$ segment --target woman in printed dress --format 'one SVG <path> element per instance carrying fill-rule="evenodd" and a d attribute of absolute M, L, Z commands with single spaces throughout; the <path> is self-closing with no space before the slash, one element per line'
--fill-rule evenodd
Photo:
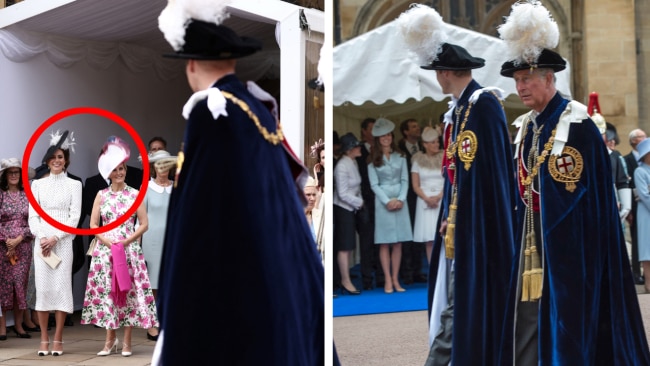
<path fill-rule="evenodd" d="M 13 328 L 16 335 L 21 338 L 32 338 L 23 328 L 23 318 L 27 304 L 26 297 L 29 272 L 32 261 L 32 246 L 33 236 L 29 228 L 28 219 L 29 202 L 23 189 L 21 162 L 17 157 L 0 161 L 0 279 L 0 305 L 7 311 L 13 311 L 15 324 Z M 5 317 L 0 317 L 0 340 L 6 339 L 6 322 Z"/>
<path fill-rule="evenodd" d="M 105 346 L 97 355 L 104 356 L 109 355 L 113 349 L 117 350 L 119 342 L 116 336 L 116 330 L 124 326 L 124 336 L 122 344 L 122 356 L 130 356 L 132 327 L 149 328 L 158 326 L 155 302 L 139 239 L 149 226 L 145 207 L 142 203 L 137 209 L 136 214 L 130 217 L 122 224 L 116 228 L 95 236 L 97 243 L 93 252 L 88 277 L 82 313 L 81 324 L 93 324 L 107 329 Z M 117 137 L 111 137 L 104 147 L 103 152 L 99 159 L 98 166 L 102 176 L 111 180 L 111 186 L 98 192 L 93 205 L 90 221 L 90 228 L 98 228 L 101 217 L 103 225 L 108 225 L 121 217 L 131 208 L 139 192 L 125 183 L 127 171 L 126 162 L 130 155 L 128 146 Z M 120 249 L 122 245 L 126 256 L 126 265 L 130 279 L 130 286 L 123 305 L 119 305 L 118 289 L 113 286 L 115 280 L 113 252 Z M 140 225 L 135 229 L 136 217 Z"/>

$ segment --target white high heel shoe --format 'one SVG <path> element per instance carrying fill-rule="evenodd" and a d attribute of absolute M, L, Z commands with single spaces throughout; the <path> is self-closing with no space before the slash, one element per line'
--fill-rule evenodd
<path fill-rule="evenodd" d="M 51 352 L 53 356 L 59 356 L 63 354 L 63 350 L 59 351 L 52 350 Z M 65 342 L 61 341 L 58 341 L 54 340 L 53 343 L 63 344 Z"/>
<path fill-rule="evenodd" d="M 49 354 L 49 350 L 44 350 L 46 351 L 39 350 L 37 353 L 38 356 L 47 356 Z M 49 341 L 41 341 L 41 344 L 48 344 L 48 349 L 49 347 Z"/>
<path fill-rule="evenodd" d="M 106 356 L 111 354 L 113 349 L 115 349 L 115 353 L 117 353 L 117 347 L 119 342 L 117 338 L 115 338 L 112 345 L 109 346 L 111 347 L 106 347 L 108 346 L 108 342 L 105 343 L 105 346 L 103 350 L 97 353 L 98 356 Z"/>
<path fill-rule="evenodd" d="M 121 353 L 123 357 L 128 357 L 132 355 L 131 348 L 131 346 L 123 342 L 123 346 L 122 351 Z M 129 350 L 130 351 L 125 351 L 125 348 Z"/>

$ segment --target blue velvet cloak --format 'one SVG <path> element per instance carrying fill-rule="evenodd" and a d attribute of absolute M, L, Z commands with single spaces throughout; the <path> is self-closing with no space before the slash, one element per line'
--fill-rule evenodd
<path fill-rule="evenodd" d="M 489 92 L 483 92 L 471 109 L 464 131 L 472 131 L 477 137 L 476 155 L 468 171 L 457 155 L 455 159 L 458 183 L 458 205 L 455 234 L 455 273 L 452 358 L 452 363 L 457 366 L 497 365 L 508 293 L 508 284 L 514 249 L 514 212 L 516 188 L 511 144 L 504 111 L 498 99 Z M 471 81 L 457 102 L 456 109 L 462 108 L 457 121 L 455 112 L 452 136 L 455 140 L 469 104 L 468 100 L 472 93 L 482 87 L 475 81 Z M 436 278 L 441 241 L 439 234 L 433 250 L 429 273 L 429 310 L 431 305 Z M 439 221 L 447 219 L 451 188 L 450 181 L 446 178 L 444 200 Z"/>
<path fill-rule="evenodd" d="M 549 172 L 548 165 L 553 163 L 553 156 L 549 156 L 539 170 L 540 201 L 544 271 L 542 297 L 539 303 L 538 333 L 539 337 L 539 365 L 650 365 L 650 356 L 619 217 L 616 209 L 609 154 L 595 125 L 589 118 L 579 123 L 571 123 L 565 147 L 572 147 L 578 151 L 583 161 L 583 170 L 573 192 L 568 191 L 565 184 L 554 179 Z M 518 199 L 517 245 L 511 280 L 511 301 L 508 305 L 504 344 L 504 353 L 498 365 L 512 364 L 513 353 L 514 316 L 519 299 L 515 297 L 520 276 L 518 269 L 525 205 L 522 199 Z M 545 125 L 540 136 L 540 147 L 548 140 L 568 102 L 557 93 L 541 114 L 536 119 L 538 126 Z M 532 132 L 520 146 L 526 157 L 530 148 Z"/>
<path fill-rule="evenodd" d="M 195 105 L 187 121 L 184 144 L 184 161 L 177 185 L 171 196 L 160 280 L 158 312 L 164 337 L 161 359 L 164 365 L 220 365 L 324 365 L 324 271 L 301 205 L 286 154 L 281 144 L 274 145 L 264 139 L 251 118 L 229 99 L 226 108 L 228 115 L 213 119 L 205 99 Z M 276 132 L 276 122 L 265 106 L 250 94 L 233 74 L 219 79 L 215 84 L 220 90 L 229 92 L 246 103 L 264 126 L 271 132 Z"/>

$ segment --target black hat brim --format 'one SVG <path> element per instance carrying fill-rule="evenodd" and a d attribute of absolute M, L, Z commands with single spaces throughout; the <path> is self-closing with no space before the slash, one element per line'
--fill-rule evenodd
<path fill-rule="evenodd" d="M 341 150 L 345 153 L 346 152 L 354 148 L 362 145 L 362 143 L 358 141 L 356 143 L 350 144 L 349 144 L 346 146 L 342 144 Z"/>
<path fill-rule="evenodd" d="M 263 46 L 262 42 L 256 39 L 249 37 L 237 35 L 233 30 L 225 26 L 196 20 L 192 20 L 186 28 L 185 32 L 183 49 L 174 53 L 164 54 L 165 57 L 185 59 L 208 60 L 219 60 L 234 59 L 247 56 L 261 50 Z"/>
<path fill-rule="evenodd" d="M 431 70 L 450 70 L 454 71 L 469 70 L 484 67 L 486 61 L 482 58 L 472 56 L 466 49 L 461 46 L 449 43 L 445 43 L 441 46 L 441 50 L 437 57 L 430 64 L 421 66 L 422 69 Z"/>
<path fill-rule="evenodd" d="M 548 49 L 543 49 L 537 59 L 537 63 L 519 63 L 515 64 L 515 62 L 511 60 L 506 62 L 502 65 L 500 75 L 507 77 L 513 77 L 514 73 L 521 70 L 546 69 L 551 69 L 555 72 L 563 71 L 566 67 L 566 61 L 557 53 Z"/>
<path fill-rule="evenodd" d="M 502 76 L 508 77 L 512 77 L 516 71 L 539 68 L 540 69 L 551 69 L 555 72 L 563 71 L 566 67 L 565 65 L 555 64 L 520 64 L 515 66 L 513 62 L 509 61 L 504 63 L 500 72 Z"/>
<path fill-rule="evenodd" d="M 480 64 L 461 67 L 452 67 L 441 65 L 435 65 L 435 61 L 433 64 L 420 66 L 422 69 L 429 70 L 448 70 L 452 71 L 469 70 L 476 69 L 484 67 L 484 64 Z"/>
<path fill-rule="evenodd" d="M 262 48 L 258 40 L 246 37 L 242 37 L 242 42 L 238 45 L 239 51 L 233 51 L 213 53 L 186 53 L 181 51 L 174 53 L 163 54 L 163 57 L 181 59 L 210 60 L 221 60 L 241 58 L 253 54 Z"/>

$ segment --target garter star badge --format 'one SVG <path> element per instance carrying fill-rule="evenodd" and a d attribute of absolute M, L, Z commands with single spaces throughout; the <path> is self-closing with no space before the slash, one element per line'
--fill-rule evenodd
<path fill-rule="evenodd" d="M 458 154 L 461 161 L 465 163 L 464 167 L 467 172 L 471 167 L 471 165 L 476 155 L 478 142 L 476 136 L 473 132 L 468 130 L 469 131 L 464 131 L 458 135 L 457 139 L 458 143 Z"/>
<path fill-rule="evenodd" d="M 583 168 L 583 159 L 580 153 L 575 149 L 566 145 L 560 155 L 551 155 L 548 166 L 551 177 L 557 182 L 566 183 L 565 187 L 567 191 L 572 192 L 574 191 L 576 187 L 575 183 L 579 181 Z"/>

